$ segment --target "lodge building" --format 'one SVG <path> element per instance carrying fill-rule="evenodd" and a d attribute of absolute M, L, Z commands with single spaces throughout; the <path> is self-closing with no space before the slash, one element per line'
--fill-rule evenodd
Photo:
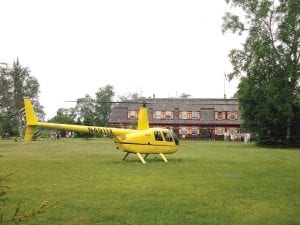
<path fill-rule="evenodd" d="M 171 129 L 180 137 L 203 139 L 209 138 L 210 133 L 214 133 L 215 137 L 222 138 L 227 131 L 231 134 L 237 134 L 240 129 L 240 118 L 238 108 L 238 103 L 237 99 L 226 99 L 192 98 L 155 98 L 150 100 L 151 103 L 147 105 L 150 127 L 163 127 Z M 139 115 L 139 109 L 142 104 L 128 102 L 124 101 L 114 106 L 108 122 L 108 126 L 112 127 L 135 128 L 137 124 L 137 120 Z"/>

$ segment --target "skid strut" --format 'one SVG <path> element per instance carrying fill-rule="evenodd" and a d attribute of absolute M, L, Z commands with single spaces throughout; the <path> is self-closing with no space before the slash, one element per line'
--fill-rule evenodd
<path fill-rule="evenodd" d="M 123 159 L 123 162 L 125 160 L 130 153 L 131 152 L 127 152 Z"/>
<path fill-rule="evenodd" d="M 147 163 L 146 162 L 145 159 L 147 158 L 149 154 L 146 154 L 144 158 L 143 157 L 140 153 L 135 153 L 143 164 Z M 159 153 L 159 154 L 163 160 L 163 161 L 167 163 L 168 161 L 164 155 L 163 153 Z M 123 159 L 123 161 L 127 158 L 130 153 L 131 152 L 127 152 Z"/>
<path fill-rule="evenodd" d="M 163 153 L 160 153 L 161 158 L 166 162 L 168 162 Z"/>
<path fill-rule="evenodd" d="M 136 153 L 139 158 L 144 165 L 146 163 L 144 159 L 140 153 Z"/>

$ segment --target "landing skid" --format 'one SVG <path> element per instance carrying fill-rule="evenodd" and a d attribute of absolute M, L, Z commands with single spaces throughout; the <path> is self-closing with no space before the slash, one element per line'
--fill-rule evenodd
<path fill-rule="evenodd" d="M 123 159 L 123 162 L 125 160 L 130 153 L 131 152 L 127 152 Z"/>
<path fill-rule="evenodd" d="M 145 159 L 147 158 L 149 154 L 145 154 L 144 158 L 140 153 L 134 153 L 132 154 L 136 154 L 142 163 L 144 164 L 146 163 Z M 167 163 L 168 161 L 164 155 L 163 153 L 159 153 L 159 154 L 163 160 L 163 161 Z M 123 159 L 123 161 L 126 160 L 126 159 L 130 153 L 131 152 L 127 152 Z"/>

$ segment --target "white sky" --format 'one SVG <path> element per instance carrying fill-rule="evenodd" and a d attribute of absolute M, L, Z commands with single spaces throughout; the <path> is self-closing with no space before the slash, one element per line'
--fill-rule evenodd
<path fill-rule="evenodd" d="M 194 98 L 222 98 L 224 93 L 224 72 L 228 73 L 232 69 L 227 56 L 230 49 L 238 45 L 238 40 L 235 36 L 227 34 L 223 36 L 221 30 L 222 18 L 227 8 L 224 0 L 211 0 L 207 1 L 189 0 L 67 0 L 0 0 L 0 62 L 12 63 L 18 57 L 22 66 L 29 67 L 32 76 L 36 77 L 40 85 L 40 102 L 44 107 L 48 118 L 53 117 L 59 107 L 72 107 L 64 100 L 75 100 L 89 94 L 94 97 L 95 92 L 100 88 L 108 84 L 112 85 L 117 95 L 124 95 L 128 93 L 140 93 L 146 97 L 154 95 L 158 97 L 175 97 L 183 93 L 189 94 Z M 235 93 L 238 80 L 226 82 L 226 93 L 229 98 Z"/>

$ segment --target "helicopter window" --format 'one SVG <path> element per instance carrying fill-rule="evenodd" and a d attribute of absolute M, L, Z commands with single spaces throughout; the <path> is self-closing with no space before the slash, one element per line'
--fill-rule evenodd
<path fill-rule="evenodd" d="M 165 131 L 163 131 L 163 134 L 166 141 L 171 142 L 173 141 L 172 136 L 170 133 L 171 132 Z"/>
<path fill-rule="evenodd" d="M 160 131 L 154 131 L 155 140 L 159 141 L 163 141 L 162 135 L 161 135 Z"/>

